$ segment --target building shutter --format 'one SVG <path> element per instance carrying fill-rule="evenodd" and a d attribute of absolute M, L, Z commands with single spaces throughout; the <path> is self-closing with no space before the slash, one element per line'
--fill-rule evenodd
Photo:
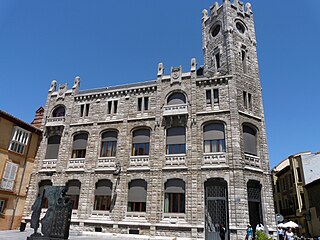
<path fill-rule="evenodd" d="M 129 185 L 128 198 L 128 202 L 146 202 L 147 192 L 147 182 L 143 180 L 132 180 Z"/>
<path fill-rule="evenodd" d="M 56 135 L 48 138 L 47 148 L 46 153 L 45 159 L 57 159 L 58 157 L 59 148 L 60 144 L 61 136 L 57 135 Z"/>
<path fill-rule="evenodd" d="M 185 128 L 183 127 L 172 127 L 174 128 L 169 128 L 167 131 L 167 144 L 185 144 L 186 140 L 185 133 Z"/>
<path fill-rule="evenodd" d="M 256 131 L 250 127 L 246 126 L 243 126 L 243 138 L 244 148 L 244 152 L 250 154 L 257 155 L 257 144 L 256 135 Z"/>
<path fill-rule="evenodd" d="M 172 180 L 168 180 L 165 185 L 165 192 L 168 193 L 185 193 L 185 184 L 183 180 L 179 179 L 170 179 Z"/>
<path fill-rule="evenodd" d="M 95 196 L 111 196 L 112 194 L 112 182 L 108 180 L 101 180 L 97 182 L 95 192 Z"/>
<path fill-rule="evenodd" d="M 133 144 L 140 143 L 149 143 L 150 141 L 150 130 L 146 129 L 138 129 L 140 130 L 135 130 L 133 133 L 133 138 L 132 142 Z"/>
<path fill-rule="evenodd" d="M 184 94 L 180 93 L 175 93 L 171 95 L 168 98 L 167 103 L 168 105 L 172 105 L 185 104 L 186 102 L 186 98 Z"/>
<path fill-rule="evenodd" d="M 102 135 L 102 141 L 117 141 L 117 132 L 115 131 L 106 131 L 108 132 L 104 132 Z"/>
<path fill-rule="evenodd" d="M 218 140 L 225 139 L 224 132 L 224 125 L 222 124 L 209 124 L 204 127 L 204 140 Z"/>
<path fill-rule="evenodd" d="M 67 183 L 68 190 L 66 194 L 67 195 L 80 195 L 80 191 L 81 183 L 77 180 L 72 180 Z"/>
<path fill-rule="evenodd" d="M 6 165 L 2 180 L 1 181 L 1 188 L 12 191 L 13 189 L 14 183 L 16 176 L 16 175 L 18 168 L 18 164 L 15 164 L 11 162 L 7 162 Z"/>
<path fill-rule="evenodd" d="M 74 136 L 73 149 L 74 150 L 81 150 L 86 149 L 87 145 L 88 134 L 86 133 L 81 133 Z"/>

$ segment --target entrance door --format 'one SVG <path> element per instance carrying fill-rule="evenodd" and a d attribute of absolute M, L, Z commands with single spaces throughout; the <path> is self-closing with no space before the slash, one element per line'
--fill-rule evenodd
<path fill-rule="evenodd" d="M 261 187 L 260 182 L 252 180 L 249 180 L 247 184 L 248 198 L 248 199 L 249 219 L 250 223 L 254 230 L 258 224 L 263 224 L 262 212 L 261 203 Z"/>
<path fill-rule="evenodd" d="M 205 184 L 205 230 L 206 240 L 225 240 L 229 239 L 228 236 L 228 211 L 227 206 L 228 208 L 227 193 L 227 182 L 222 179 L 209 179 Z"/>

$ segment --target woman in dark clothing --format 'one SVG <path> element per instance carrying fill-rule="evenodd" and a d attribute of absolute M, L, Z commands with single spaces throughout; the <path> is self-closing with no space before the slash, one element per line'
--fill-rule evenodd
<path fill-rule="evenodd" d="M 220 227 L 220 232 L 219 233 L 221 240 L 225 240 L 225 236 L 226 230 L 223 224 L 221 224 Z"/>

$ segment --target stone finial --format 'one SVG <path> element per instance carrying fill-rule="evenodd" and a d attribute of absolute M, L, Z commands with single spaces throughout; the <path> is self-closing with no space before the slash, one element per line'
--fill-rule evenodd
<path fill-rule="evenodd" d="M 192 58 L 191 61 L 191 72 L 195 72 L 196 70 L 196 66 L 197 66 L 196 62 L 196 58 Z"/>
<path fill-rule="evenodd" d="M 219 7 L 218 1 L 217 3 L 216 1 L 212 7 L 211 5 L 210 12 L 211 16 L 217 15 L 218 12 L 217 11 Z"/>
<path fill-rule="evenodd" d="M 163 63 L 159 63 L 158 66 L 158 72 L 157 76 L 159 77 L 163 76 L 164 72 L 164 68 Z"/>
<path fill-rule="evenodd" d="M 51 92 L 55 92 L 56 90 L 57 81 L 55 80 L 54 79 L 51 83 L 49 91 L 51 94 Z"/>
<path fill-rule="evenodd" d="M 80 76 L 76 76 L 74 80 L 74 84 L 72 88 L 72 92 L 74 93 L 78 93 L 78 92 L 80 85 Z"/>
<path fill-rule="evenodd" d="M 252 8 L 252 7 L 251 3 L 247 2 L 245 6 L 246 6 L 246 13 L 251 14 L 249 13 L 253 13 Z"/>
<path fill-rule="evenodd" d="M 202 20 L 203 22 L 207 20 L 208 18 L 208 12 L 205 8 L 202 12 Z"/>

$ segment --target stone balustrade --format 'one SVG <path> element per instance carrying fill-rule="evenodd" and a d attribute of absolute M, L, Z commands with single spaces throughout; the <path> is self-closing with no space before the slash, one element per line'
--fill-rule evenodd
<path fill-rule="evenodd" d="M 63 116 L 61 117 L 48 117 L 46 120 L 46 124 L 44 125 L 49 126 L 57 126 L 64 125 L 65 121 L 65 117 Z"/>
<path fill-rule="evenodd" d="M 245 165 L 250 167 L 259 168 L 260 168 L 260 158 L 257 156 L 245 153 L 244 155 L 245 159 Z"/>
<path fill-rule="evenodd" d="M 186 104 L 180 104 L 176 105 L 168 105 L 164 106 L 163 115 L 164 116 L 177 115 L 181 115 L 188 114 L 188 105 Z"/>
<path fill-rule="evenodd" d="M 56 169 L 56 167 L 57 159 L 45 159 L 43 160 L 42 161 L 42 170 L 55 171 Z"/>
<path fill-rule="evenodd" d="M 131 156 L 130 159 L 130 167 L 149 167 L 149 155 L 145 156 Z"/>
<path fill-rule="evenodd" d="M 97 163 L 96 170 L 114 170 L 116 165 L 116 157 L 99 157 Z"/>
<path fill-rule="evenodd" d="M 83 158 L 77 158 L 73 159 L 70 159 L 68 163 L 68 170 L 83 170 L 85 166 L 85 159 Z"/>
<path fill-rule="evenodd" d="M 184 154 L 170 154 L 172 155 L 167 155 L 165 156 L 166 162 L 165 160 L 165 165 L 171 167 L 175 167 L 186 166 L 186 155 Z"/>
<path fill-rule="evenodd" d="M 215 165 L 226 164 L 226 153 L 224 152 L 216 152 L 212 153 L 204 153 L 203 156 L 203 165 L 207 166 L 210 165 Z"/>

